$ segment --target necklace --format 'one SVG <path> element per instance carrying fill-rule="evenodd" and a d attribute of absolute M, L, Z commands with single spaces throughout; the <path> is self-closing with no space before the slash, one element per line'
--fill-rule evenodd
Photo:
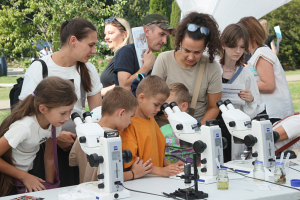
<path fill-rule="evenodd" d="M 224 70 L 222 64 L 221 67 L 224 73 L 225 72 L 232 72 L 236 70 L 236 67 L 230 70 Z"/>

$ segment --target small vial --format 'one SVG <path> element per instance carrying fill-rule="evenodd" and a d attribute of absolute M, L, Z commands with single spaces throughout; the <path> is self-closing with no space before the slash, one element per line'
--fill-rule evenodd
<path fill-rule="evenodd" d="M 274 182 L 280 184 L 285 184 L 286 182 L 286 173 L 283 162 L 276 162 L 275 165 L 274 178 Z"/>
<path fill-rule="evenodd" d="M 255 161 L 253 173 L 253 178 L 258 178 L 253 180 L 255 181 L 258 182 L 262 182 L 260 181 L 262 180 L 265 180 L 265 173 L 263 163 L 262 161 Z M 261 180 L 257 180 L 257 179 L 261 179 Z"/>
<path fill-rule="evenodd" d="M 219 168 L 219 170 L 217 180 L 217 188 L 221 190 L 227 190 L 229 187 L 229 180 L 227 172 L 227 168 Z"/>

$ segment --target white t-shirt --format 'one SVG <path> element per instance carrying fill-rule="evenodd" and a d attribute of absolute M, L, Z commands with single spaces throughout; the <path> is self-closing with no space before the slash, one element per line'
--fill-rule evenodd
<path fill-rule="evenodd" d="M 12 156 L 14 161 L 15 167 L 22 170 L 27 172 L 32 169 L 33 165 L 33 161 L 36 156 L 36 154 L 39 150 L 41 143 L 45 142 L 48 138 L 52 137 L 52 126 L 51 124 L 47 130 L 41 128 L 37 120 L 35 115 L 33 116 L 27 116 L 17 121 L 10 125 L 9 130 L 3 135 L 8 141 L 9 144 L 12 148 Z M 56 127 L 56 138 L 61 131 L 61 127 Z"/>
<path fill-rule="evenodd" d="M 84 108 L 82 108 L 80 87 L 81 83 L 81 79 L 80 75 L 76 69 L 76 66 L 67 67 L 63 67 L 56 65 L 52 59 L 51 55 L 46 56 L 41 59 L 44 60 L 47 65 L 48 69 L 48 76 L 57 76 L 66 79 L 72 80 L 75 85 L 75 89 L 77 96 L 78 100 L 75 105 L 73 111 L 82 114 Z M 42 65 L 40 61 L 35 61 L 27 70 L 24 76 L 24 81 L 19 99 L 23 100 L 34 91 L 37 85 L 43 80 L 42 71 Z M 88 62 L 87 61 L 86 65 L 89 71 L 92 85 L 91 92 L 87 92 L 87 96 L 91 96 L 95 95 L 99 93 L 103 87 L 101 83 L 95 66 Z"/>
<path fill-rule="evenodd" d="M 261 105 L 260 106 L 259 113 L 263 111 L 266 106 L 266 111 L 270 118 L 283 118 L 294 113 L 294 110 L 291 96 L 287 81 L 282 67 L 278 58 L 274 52 L 267 46 L 263 46 L 256 49 L 256 50 L 248 62 L 248 68 L 253 72 L 257 82 L 261 80 L 256 70 L 257 61 L 261 57 L 267 61 L 272 64 L 274 72 L 275 78 L 276 87 L 274 92 L 270 94 L 260 94 Z"/>
<path fill-rule="evenodd" d="M 275 148 L 276 150 L 280 148 L 294 139 L 300 136 L 300 115 L 294 115 L 292 116 L 287 118 L 278 124 L 274 127 L 273 126 L 273 130 L 277 128 L 282 125 L 289 139 L 281 141 L 275 144 Z M 289 150 L 298 149 L 299 149 L 300 145 L 300 141 L 299 141 L 296 143 L 287 149 Z"/>

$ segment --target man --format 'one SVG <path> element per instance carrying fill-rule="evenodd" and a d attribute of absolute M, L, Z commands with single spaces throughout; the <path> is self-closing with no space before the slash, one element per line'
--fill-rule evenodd
<path fill-rule="evenodd" d="M 145 52 L 142 56 L 143 60 L 143 64 L 140 69 L 139 65 L 134 44 L 129 44 L 118 50 L 115 56 L 114 72 L 114 76 L 115 84 L 119 85 L 131 90 L 131 84 L 136 77 L 138 73 L 148 74 L 154 65 L 155 59 L 153 52 L 159 52 L 163 45 L 167 43 L 167 38 L 170 34 L 170 31 L 174 29 L 174 28 L 170 26 L 167 17 L 160 14 L 151 14 L 144 17 L 142 21 L 146 38 L 148 43 L 148 47 Z"/>

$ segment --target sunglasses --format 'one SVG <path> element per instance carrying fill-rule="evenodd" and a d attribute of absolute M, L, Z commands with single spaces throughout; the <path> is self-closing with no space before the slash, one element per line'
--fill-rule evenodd
<path fill-rule="evenodd" d="M 191 32 L 195 32 L 199 27 L 200 29 L 200 33 L 207 36 L 209 35 L 210 31 L 208 28 L 194 24 L 189 24 L 191 23 L 187 24 L 187 30 Z"/>
<path fill-rule="evenodd" d="M 122 28 L 126 31 L 126 28 L 114 17 L 107 19 L 104 21 L 104 24 L 109 23 L 113 23 L 111 22 L 115 21 L 119 24 L 120 24 Z"/>

